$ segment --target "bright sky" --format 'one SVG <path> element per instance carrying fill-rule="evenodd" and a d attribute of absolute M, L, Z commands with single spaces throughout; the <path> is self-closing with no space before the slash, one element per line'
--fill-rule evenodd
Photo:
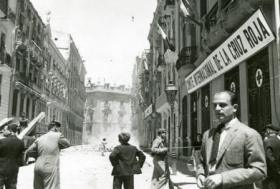
<path fill-rule="evenodd" d="M 64 31 L 71 34 L 75 43 L 79 50 L 81 55 L 85 61 L 87 72 L 86 78 L 91 77 L 93 82 L 99 81 L 103 82 L 105 77 L 106 82 L 121 84 L 131 85 L 132 71 L 136 56 L 141 54 L 143 50 L 149 48 L 149 44 L 147 38 L 155 9 L 157 0 L 31 0 L 31 1 L 45 22 L 47 12 L 51 10 L 51 27 L 56 30 Z"/>

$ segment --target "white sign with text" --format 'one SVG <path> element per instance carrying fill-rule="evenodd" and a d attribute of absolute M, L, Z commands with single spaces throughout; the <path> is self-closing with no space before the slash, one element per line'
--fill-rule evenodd
<path fill-rule="evenodd" d="M 275 39 L 275 38 L 264 17 L 261 11 L 257 10 L 240 28 L 236 31 L 224 42 L 207 57 L 190 75 L 185 78 L 188 94 L 196 90 L 229 70 L 257 52 L 266 46 Z"/>

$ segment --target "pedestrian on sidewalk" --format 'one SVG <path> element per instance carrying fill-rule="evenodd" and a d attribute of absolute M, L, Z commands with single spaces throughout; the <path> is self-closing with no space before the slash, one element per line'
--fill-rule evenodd
<path fill-rule="evenodd" d="M 14 124 L 9 124 L 4 130 L 4 134 L 5 138 L 0 139 L 0 189 L 1 189 L 5 186 L 6 189 L 16 189 L 17 187 L 17 180 L 19 167 L 23 165 L 23 161 L 24 145 L 23 141 L 22 141 L 16 137 L 17 129 L 18 129 L 18 125 Z"/>
<path fill-rule="evenodd" d="M 238 106 L 235 94 L 229 91 L 223 91 L 215 94 L 213 98 L 213 105 L 216 117 L 220 123 L 216 128 L 210 129 L 204 133 L 202 143 L 200 161 L 198 166 L 197 175 L 197 183 L 199 188 L 213 189 L 215 188 L 254 189 L 254 183 L 258 183 L 266 177 L 267 170 L 263 142 L 259 133 L 255 130 L 240 122 L 236 116 Z"/>
<path fill-rule="evenodd" d="M 152 178 L 151 189 L 161 189 L 166 188 L 173 189 L 172 182 L 171 184 L 170 178 L 170 174 L 169 169 L 167 152 L 168 152 L 166 137 L 166 130 L 164 129 L 159 129 L 157 138 L 154 140 L 152 145 L 151 152 L 153 159 L 154 168 Z"/>
<path fill-rule="evenodd" d="M 60 189 L 60 167 L 59 158 L 61 149 L 67 148 L 70 146 L 70 142 L 62 135 L 60 131 L 61 123 L 57 121 L 53 121 L 48 125 L 49 132 L 41 136 L 29 147 L 25 153 L 25 161 L 27 158 L 29 153 L 36 151 L 37 153 L 37 159 L 35 164 L 34 173 L 34 189 Z"/>
<path fill-rule="evenodd" d="M 112 174 L 113 177 L 114 175 L 113 182 L 113 189 L 122 189 L 122 184 L 124 187 L 124 189 L 134 189 L 134 174 L 142 174 L 141 169 L 145 161 L 146 157 L 142 151 L 141 151 L 136 147 L 128 143 L 130 139 L 130 134 L 125 132 L 123 132 L 118 135 L 118 139 L 120 143 L 120 145 L 116 146 L 113 150 L 109 156 L 110 161 L 113 167 Z"/>

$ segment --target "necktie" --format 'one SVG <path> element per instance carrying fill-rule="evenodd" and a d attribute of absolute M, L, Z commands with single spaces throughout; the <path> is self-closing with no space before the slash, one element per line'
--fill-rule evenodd
<path fill-rule="evenodd" d="M 220 124 L 220 126 L 219 124 L 215 130 L 214 129 L 213 139 L 213 143 L 211 152 L 210 161 L 209 161 L 212 165 L 215 164 L 216 164 L 216 158 L 218 153 L 220 138 L 221 131 L 224 126 L 224 124 Z"/>

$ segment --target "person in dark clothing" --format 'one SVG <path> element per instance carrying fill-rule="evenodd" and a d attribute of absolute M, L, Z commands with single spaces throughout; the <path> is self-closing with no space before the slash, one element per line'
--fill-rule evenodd
<path fill-rule="evenodd" d="M 269 125 L 265 127 L 264 146 L 266 155 L 267 167 L 267 177 L 264 181 L 263 183 L 265 189 L 279 189 L 280 187 L 280 137 L 280 128 L 270 125 Z"/>
<path fill-rule="evenodd" d="M 24 145 L 23 141 L 22 141 L 16 137 L 16 134 L 18 127 L 16 124 L 10 124 L 5 132 L 7 137 L 4 138 L 0 140 L 0 189 L 1 189 L 5 186 L 6 189 L 16 189 L 18 172 L 19 168 L 19 167 L 23 165 L 23 159 Z"/>
<path fill-rule="evenodd" d="M 28 126 L 28 122 L 30 121 L 26 118 L 25 112 L 22 112 L 21 115 L 19 122 L 18 132 L 17 130 L 18 134 L 19 133 Z"/>
<path fill-rule="evenodd" d="M 118 135 L 120 145 L 116 146 L 113 150 L 109 156 L 110 161 L 113 167 L 112 174 L 114 176 L 113 183 L 113 189 L 121 189 L 123 184 L 124 188 L 125 189 L 134 189 L 134 174 L 142 174 L 141 169 L 145 161 L 146 157 L 143 152 L 138 149 L 134 146 L 129 144 L 128 142 L 130 138 L 130 134 L 128 133 L 123 132 Z"/>

